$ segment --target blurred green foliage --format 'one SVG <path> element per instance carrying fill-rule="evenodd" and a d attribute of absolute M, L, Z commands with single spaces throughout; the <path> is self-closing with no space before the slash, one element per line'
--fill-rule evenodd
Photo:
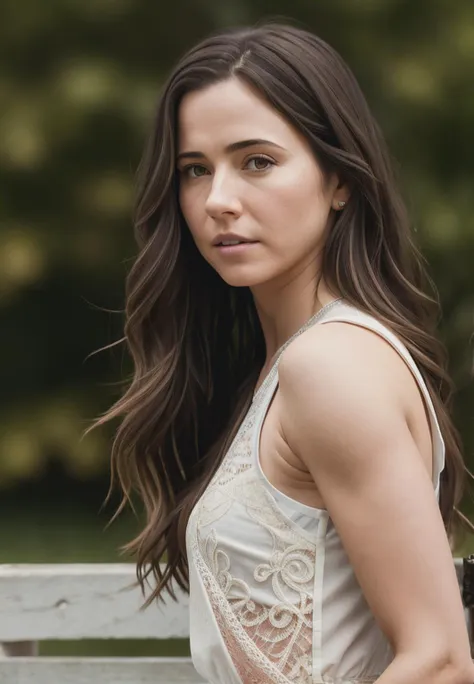
<path fill-rule="evenodd" d="M 268 16 L 287 17 L 316 32 L 338 49 L 354 70 L 390 143 L 422 248 L 441 293 L 444 313 L 441 333 L 448 346 L 457 387 L 456 419 L 464 438 L 468 463 L 473 466 L 474 433 L 471 337 L 474 327 L 474 222 L 472 201 L 474 132 L 474 5 L 472 0 L 269 0 L 179 0 L 169 3 L 140 0 L 21 0 L 3 0 L 0 9 L 0 326 L 1 385 L 0 406 L 0 488 L 39 476 L 53 458 L 60 461 L 73 479 L 84 480 L 102 477 L 108 468 L 110 429 L 97 430 L 82 440 L 83 429 L 120 394 L 119 380 L 131 372 L 129 362 L 121 348 L 88 356 L 121 336 L 122 315 L 104 311 L 122 309 L 124 277 L 135 250 L 131 227 L 134 175 L 163 77 L 182 52 L 212 30 L 237 23 L 252 23 Z"/>

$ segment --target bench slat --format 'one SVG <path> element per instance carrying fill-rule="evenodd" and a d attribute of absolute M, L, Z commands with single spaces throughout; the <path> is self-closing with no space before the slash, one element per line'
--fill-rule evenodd
<path fill-rule="evenodd" d="M 146 611 L 138 612 L 144 600 L 139 587 L 128 588 L 136 581 L 134 564 L 84 564 L 64 565 L 0 565 L 0 642 L 15 641 L 32 641 L 52 639 L 113 638 L 151 638 L 156 639 L 185 638 L 189 637 L 188 612 L 188 597 L 181 590 L 176 589 L 178 604 L 167 594 L 165 603 L 154 603 Z"/>
<path fill-rule="evenodd" d="M 0 661 L 0 684 L 89 684 L 93 683 L 108 684 L 200 684 L 204 681 L 196 672 L 190 660 L 183 658 L 81 658 L 58 658 L 41 657 L 37 658 L 14 658 Z"/>

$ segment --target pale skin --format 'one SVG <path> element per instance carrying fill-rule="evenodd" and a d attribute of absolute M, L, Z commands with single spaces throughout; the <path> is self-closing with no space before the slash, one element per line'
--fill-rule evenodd
<path fill-rule="evenodd" d="M 395 659 L 377 681 L 381 684 L 473 684 L 474 675 L 460 595 L 451 553 L 431 482 L 432 446 L 426 411 L 416 383 L 404 361 L 390 345 L 374 333 L 348 323 L 334 323 L 313 326 L 285 349 L 279 367 L 279 386 L 263 425 L 260 446 L 260 465 L 270 481 L 288 495 L 306 504 L 327 509 L 338 531 L 368 604 L 394 649 Z M 334 176 L 326 180 L 305 139 L 256 93 L 235 78 L 186 95 L 179 111 L 179 137 L 180 205 L 199 252 L 231 286 L 251 287 L 266 342 L 267 356 L 259 382 L 264 378 L 279 347 L 315 312 L 338 296 L 321 281 L 317 289 L 321 249 L 337 215 L 338 202 L 349 200 L 349 190 Z M 231 231 L 258 242 L 240 256 L 224 256 L 211 242 L 217 234 Z"/>

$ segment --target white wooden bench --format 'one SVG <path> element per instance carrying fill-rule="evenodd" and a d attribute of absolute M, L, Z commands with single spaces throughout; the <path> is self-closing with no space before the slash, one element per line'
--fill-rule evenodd
<path fill-rule="evenodd" d="M 135 567 L 131 564 L 98 564 L 38 565 L 0 565 L 0 684 L 197 684 L 203 681 L 195 671 L 189 658 L 110 658 L 38 657 L 37 641 L 56 639 L 160 639 L 185 638 L 189 637 L 187 596 L 177 589 L 178 603 L 167 597 L 165 605 L 156 603 L 144 611 L 138 611 L 143 602 L 140 590 L 135 585 Z M 459 583 L 462 587 L 463 570 L 462 559 L 455 559 Z M 466 609 L 466 620 L 471 630 L 469 613 Z"/>
<path fill-rule="evenodd" d="M 46 640 L 111 639 L 165 639 L 189 637 L 187 596 L 177 589 L 178 604 L 167 595 L 166 604 L 154 603 L 144 611 L 139 611 L 143 598 L 140 590 L 135 585 L 135 567 L 131 564 L 94 564 L 50 565 L 34 564 L 30 565 L 0 565 L 0 684 L 197 684 L 204 681 L 194 670 L 190 658 L 154 658 L 150 657 L 122 658 L 106 658 L 44 657 L 38 656 L 38 641 Z"/>

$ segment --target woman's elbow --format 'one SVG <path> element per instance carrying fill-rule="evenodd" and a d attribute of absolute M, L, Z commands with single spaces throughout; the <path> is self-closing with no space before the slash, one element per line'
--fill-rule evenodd
<path fill-rule="evenodd" d="M 433 681 L 449 684 L 474 684 L 474 662 L 469 658 L 464 657 L 460 658 L 459 655 L 446 654 L 442 659 L 442 665 L 438 659 L 436 666 L 435 664 L 432 671 L 437 673 Z"/>
<path fill-rule="evenodd" d="M 471 660 L 471 662 L 467 664 L 463 669 L 459 668 L 458 673 L 458 679 L 456 679 L 457 684 L 474 684 L 474 664 Z"/>
<path fill-rule="evenodd" d="M 414 651 L 406 652 L 397 654 L 392 662 L 377 682 L 381 684 L 474 684 L 474 662 L 468 657 L 456 655 L 439 650 L 427 653 L 426 645 Z"/>

